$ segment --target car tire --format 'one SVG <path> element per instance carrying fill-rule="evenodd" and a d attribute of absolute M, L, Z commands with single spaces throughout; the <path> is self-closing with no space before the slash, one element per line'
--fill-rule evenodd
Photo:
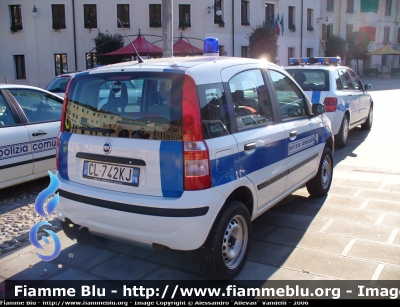
<path fill-rule="evenodd" d="M 222 213 L 216 221 L 205 243 L 197 251 L 197 259 L 200 269 L 205 277 L 214 280 L 229 280 L 235 277 L 242 269 L 246 261 L 250 247 L 252 226 L 249 211 L 242 202 L 229 199 L 227 205 Z"/>
<path fill-rule="evenodd" d="M 64 232 L 66 236 L 70 239 L 79 243 L 95 243 L 99 241 L 99 237 L 93 235 L 88 232 L 86 228 L 83 228 L 79 225 L 72 223 L 70 220 L 66 219 L 65 221 L 61 221 L 61 225 Z"/>
<path fill-rule="evenodd" d="M 328 192 L 330 188 L 332 180 L 333 172 L 333 161 L 332 154 L 331 150 L 327 147 L 325 147 L 321 158 L 317 174 L 314 178 L 307 182 L 306 186 L 308 191 L 311 196 L 321 197 L 325 196 Z"/>
<path fill-rule="evenodd" d="M 339 148 L 342 148 L 346 146 L 348 140 L 349 130 L 349 121 L 347 116 L 345 114 L 344 116 L 341 125 L 341 126 L 337 135 L 335 135 L 335 146 Z"/>
<path fill-rule="evenodd" d="M 361 128 L 365 130 L 370 130 L 372 128 L 373 120 L 373 108 L 371 105 L 369 112 L 366 122 L 361 125 Z"/>

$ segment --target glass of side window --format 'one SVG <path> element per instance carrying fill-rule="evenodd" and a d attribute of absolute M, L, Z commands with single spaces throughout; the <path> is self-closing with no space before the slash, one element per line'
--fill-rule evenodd
<path fill-rule="evenodd" d="M 266 123 L 273 121 L 272 114 L 271 105 L 267 89 L 261 71 L 257 69 L 244 71 L 234 76 L 229 82 L 229 86 L 231 93 L 237 125 L 238 128 L 245 128 L 254 125 Z"/>
<path fill-rule="evenodd" d="M 305 107 L 305 103 L 304 96 L 296 85 L 286 76 L 274 70 L 270 70 L 270 74 L 275 90 L 279 104 L 282 119 L 288 119 L 292 118 L 306 115 Z"/>

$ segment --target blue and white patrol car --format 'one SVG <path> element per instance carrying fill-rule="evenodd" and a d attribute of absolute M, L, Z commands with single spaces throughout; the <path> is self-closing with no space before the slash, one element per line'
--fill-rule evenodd
<path fill-rule="evenodd" d="M 200 268 L 206 277 L 213 279 L 231 279 L 242 269 L 250 249 L 252 221 L 298 188 L 306 185 L 311 195 L 325 196 L 332 182 L 334 140 L 329 120 L 324 114 L 324 105 L 311 104 L 301 89 L 284 69 L 268 62 L 245 58 L 218 57 L 218 41 L 212 38 L 205 41 L 205 56 L 157 59 L 120 63 L 78 74 L 70 82 L 66 95 L 58 144 L 58 177 L 60 181 L 58 213 L 67 236 L 80 240 L 84 229 L 94 234 L 147 245 L 155 248 L 164 247 L 179 250 L 197 250 Z M 126 84 L 133 81 L 140 86 L 140 93 L 132 103 Z M 112 84 L 104 104 L 103 83 Z"/>
<path fill-rule="evenodd" d="M 340 148 L 345 146 L 348 140 L 348 135 L 350 130 L 360 125 L 362 129 L 370 130 L 373 122 L 373 101 L 367 90 L 371 89 L 371 85 L 367 84 L 363 85 L 356 73 L 348 67 L 344 66 L 340 66 L 341 57 L 313 57 L 311 58 L 289 58 L 290 66 L 285 68 L 302 88 L 312 103 L 324 103 L 326 114 L 331 121 L 332 125 L 332 129 L 335 136 L 335 145 Z"/>
<path fill-rule="evenodd" d="M 0 189 L 18 184 L 42 177 L 48 176 L 48 170 L 55 172 L 56 170 L 55 156 L 56 152 L 56 139 L 59 133 L 63 99 L 49 92 L 36 87 L 20 85 L 0 84 Z"/>

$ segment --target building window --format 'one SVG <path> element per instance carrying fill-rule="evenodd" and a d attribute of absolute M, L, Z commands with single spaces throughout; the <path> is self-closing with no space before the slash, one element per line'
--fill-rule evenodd
<path fill-rule="evenodd" d="M 392 1 L 393 0 L 386 0 L 385 10 L 385 14 L 386 16 L 390 16 L 391 15 Z"/>
<path fill-rule="evenodd" d="M 383 43 L 389 43 L 390 31 L 390 26 L 385 26 L 384 29 Z"/>
<path fill-rule="evenodd" d="M 10 10 L 10 14 L 11 22 L 10 27 L 11 25 L 11 31 L 14 32 L 18 31 L 23 29 L 22 24 L 22 18 L 21 9 L 21 5 L 11 5 L 9 6 Z"/>
<path fill-rule="evenodd" d="M 333 24 L 329 24 L 329 25 L 322 24 L 322 40 L 326 40 L 333 35 Z"/>
<path fill-rule="evenodd" d="M 222 0 L 214 0 L 214 24 L 221 24 L 222 19 L 223 21 L 222 15 L 219 15 L 217 15 L 217 11 L 220 11 L 221 13 L 222 14 Z"/>
<path fill-rule="evenodd" d="M 353 32 L 353 24 L 347 24 L 346 27 L 346 40 L 348 41 L 350 38 Z"/>
<path fill-rule="evenodd" d="M 55 30 L 65 29 L 66 28 L 65 15 L 65 5 L 61 4 L 53 4 L 52 7 L 52 28 Z"/>
<path fill-rule="evenodd" d="M 288 49 L 288 65 L 290 65 L 290 61 L 289 60 L 290 58 L 294 58 L 295 56 L 295 48 L 291 47 L 289 48 Z"/>
<path fill-rule="evenodd" d="M 295 31 L 295 18 L 294 20 L 295 12 L 295 7 L 293 6 L 289 6 L 288 9 L 288 26 L 289 30 Z"/>
<path fill-rule="evenodd" d="M 25 59 L 25 56 L 23 55 L 14 55 L 15 71 L 16 80 L 17 79 L 26 79 Z"/>
<path fill-rule="evenodd" d="M 265 4 L 265 22 L 266 24 L 270 24 L 275 22 L 274 18 L 275 6 L 274 4 L 266 3 Z"/>
<path fill-rule="evenodd" d="M 159 4 L 150 4 L 149 7 L 149 26 L 152 27 L 162 27 L 162 24 L 161 19 L 162 21 L 161 14 L 161 5 Z"/>
<path fill-rule="evenodd" d="M 120 21 L 119 23 L 117 19 L 117 27 L 120 28 L 122 23 L 122 27 L 127 28 L 131 27 L 130 26 L 129 9 L 129 4 L 117 4 L 117 17 Z"/>
<path fill-rule="evenodd" d="M 55 74 L 56 76 L 68 72 L 67 58 L 67 54 L 54 54 L 55 72 Z"/>
<path fill-rule="evenodd" d="M 346 12 L 349 13 L 354 13 L 354 0 L 347 0 L 347 5 Z"/>
<path fill-rule="evenodd" d="M 95 28 L 97 28 L 97 16 L 96 5 L 94 4 L 85 4 L 84 7 L 84 28 L 90 29 Z"/>
<path fill-rule="evenodd" d="M 248 26 L 250 25 L 249 10 L 249 1 L 245 0 L 241 0 L 241 25 L 244 26 Z"/>
<path fill-rule="evenodd" d="M 333 12 L 334 10 L 334 0 L 327 0 L 327 5 L 326 10 L 329 11 Z"/>
<path fill-rule="evenodd" d="M 313 55 L 313 48 L 307 48 L 306 51 L 307 57 L 312 57 Z"/>
<path fill-rule="evenodd" d="M 398 28 L 397 42 L 399 45 L 400 43 L 400 28 Z M 399 59 L 400 61 L 400 56 Z"/>
<path fill-rule="evenodd" d="M 313 9 L 307 9 L 307 30 L 312 31 L 314 30 L 313 23 L 314 16 Z"/>
<path fill-rule="evenodd" d="M 247 58 L 249 57 L 248 50 L 248 46 L 241 46 L 241 57 Z"/>
<path fill-rule="evenodd" d="M 97 57 L 95 53 L 86 53 L 86 69 L 90 69 L 96 67 L 97 63 Z"/>
<path fill-rule="evenodd" d="M 181 28 L 183 30 L 188 27 L 191 27 L 190 10 L 190 5 L 179 5 L 179 28 Z"/>

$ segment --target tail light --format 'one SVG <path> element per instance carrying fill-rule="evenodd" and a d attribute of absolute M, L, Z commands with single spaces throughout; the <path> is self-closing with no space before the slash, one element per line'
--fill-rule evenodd
<path fill-rule="evenodd" d="M 198 190 L 210 188 L 211 184 L 208 149 L 204 140 L 202 129 L 202 124 L 200 110 L 200 105 L 196 86 L 194 80 L 185 74 L 182 89 L 182 126 L 183 138 L 184 190 Z"/>
<path fill-rule="evenodd" d="M 57 138 L 56 143 L 56 167 L 58 171 L 59 169 L 59 158 L 60 148 L 59 150 L 60 144 L 61 136 L 65 128 L 65 121 L 66 111 L 68 100 L 68 94 L 71 83 L 73 79 L 74 78 L 71 78 L 68 83 L 67 85 L 63 103 L 62 113 L 61 118 L 60 131 Z"/>
<path fill-rule="evenodd" d="M 328 112 L 335 112 L 337 108 L 337 98 L 333 97 L 326 97 L 324 101 L 325 111 Z"/>

